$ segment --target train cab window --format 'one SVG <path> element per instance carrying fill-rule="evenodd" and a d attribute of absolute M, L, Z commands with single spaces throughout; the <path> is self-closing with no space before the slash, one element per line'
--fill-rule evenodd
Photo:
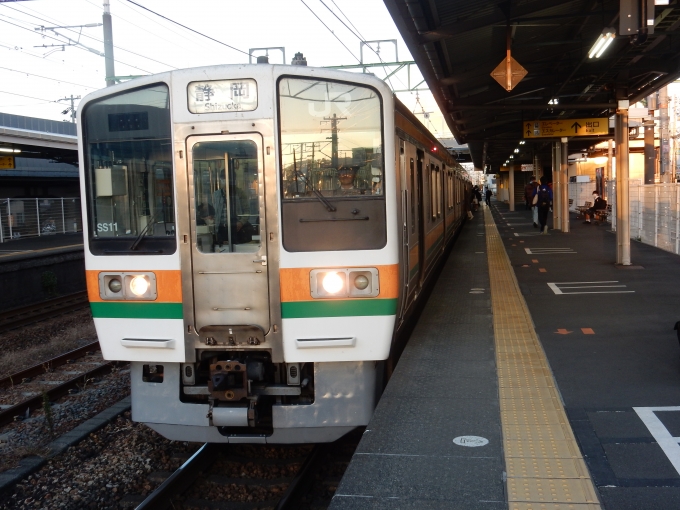
<path fill-rule="evenodd" d="M 86 106 L 83 115 L 86 193 L 89 228 L 89 244 L 91 252 L 96 255 L 133 254 L 168 254 L 176 252 L 176 244 L 172 160 L 171 125 L 168 87 L 163 84 L 157 84 L 92 101 Z"/>
<path fill-rule="evenodd" d="M 382 102 L 379 93 L 373 88 L 356 84 L 306 78 L 281 77 L 278 84 L 278 94 L 280 141 L 283 246 L 288 251 L 313 251 L 379 249 L 386 245 L 386 230 L 384 184 L 384 162 L 382 116 Z"/>
<path fill-rule="evenodd" d="M 192 152 L 194 179 L 194 215 L 197 249 L 203 253 L 256 253 L 260 247 L 260 212 L 257 145 L 251 140 L 225 140 L 219 141 L 200 142 L 193 145 Z"/>

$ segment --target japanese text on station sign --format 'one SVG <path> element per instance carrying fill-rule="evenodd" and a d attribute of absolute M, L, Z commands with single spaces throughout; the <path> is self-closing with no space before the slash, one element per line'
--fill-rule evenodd
<path fill-rule="evenodd" d="M 523 138 L 560 137 L 589 136 L 596 135 L 605 135 L 609 133 L 609 118 L 603 118 L 570 119 L 558 120 L 547 120 L 523 121 Z"/>

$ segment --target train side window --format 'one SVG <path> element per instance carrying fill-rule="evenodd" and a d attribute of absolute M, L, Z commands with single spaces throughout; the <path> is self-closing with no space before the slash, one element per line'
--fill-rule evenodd
<path fill-rule="evenodd" d="M 437 177 L 435 173 L 434 164 L 430 162 L 430 201 L 432 212 L 432 218 L 433 220 L 437 218 Z"/>
<path fill-rule="evenodd" d="M 415 168 L 414 159 L 410 157 L 410 191 L 411 199 L 410 203 L 411 209 L 411 234 L 415 233 L 416 225 L 416 217 L 415 210 L 416 212 L 415 203 Z"/>

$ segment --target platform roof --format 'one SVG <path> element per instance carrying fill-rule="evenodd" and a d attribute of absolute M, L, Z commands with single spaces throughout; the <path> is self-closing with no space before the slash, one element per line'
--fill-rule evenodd
<path fill-rule="evenodd" d="M 495 173 L 515 148 L 522 147 L 514 161 L 531 163 L 534 152 L 539 153 L 543 164 L 550 164 L 550 139 L 528 140 L 525 145 L 519 146 L 524 121 L 535 120 L 605 117 L 614 114 L 617 100 L 628 99 L 632 104 L 680 77 L 680 7 L 677 0 L 655 7 L 653 34 L 636 38 L 618 35 L 600 59 L 588 59 L 588 52 L 605 27 L 619 28 L 619 0 L 384 0 L 387 7 L 435 97 L 458 143 L 469 145 L 474 165 Z M 506 57 L 509 34 L 512 57 L 529 72 L 512 91 L 507 92 L 490 74 Z M 569 139 L 569 152 L 586 150 L 598 140 L 574 137 Z"/>

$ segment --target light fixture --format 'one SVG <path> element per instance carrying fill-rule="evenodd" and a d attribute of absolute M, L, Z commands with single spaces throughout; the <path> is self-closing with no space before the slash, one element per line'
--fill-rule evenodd
<path fill-rule="evenodd" d="M 515 148 L 517 149 L 514 149 L 514 153 L 519 153 L 519 148 Z"/>
<path fill-rule="evenodd" d="M 509 158 L 509 159 L 513 159 L 514 157 L 514 155 L 510 155 Z"/>
<path fill-rule="evenodd" d="M 3 147 L 0 147 L 0 152 L 13 153 L 19 153 L 22 151 L 19 149 L 15 149 Z"/>
<path fill-rule="evenodd" d="M 525 140 L 521 140 L 519 143 L 520 145 L 524 145 L 526 143 Z"/>
<path fill-rule="evenodd" d="M 599 58 L 615 38 L 616 32 L 614 28 L 608 27 L 603 29 L 602 33 L 599 36 L 595 43 L 590 50 L 588 54 L 588 58 Z"/>
<path fill-rule="evenodd" d="M 135 296 L 140 297 L 145 295 L 149 289 L 150 283 L 145 276 L 141 275 L 137 275 L 132 278 L 130 282 L 130 290 Z"/>

